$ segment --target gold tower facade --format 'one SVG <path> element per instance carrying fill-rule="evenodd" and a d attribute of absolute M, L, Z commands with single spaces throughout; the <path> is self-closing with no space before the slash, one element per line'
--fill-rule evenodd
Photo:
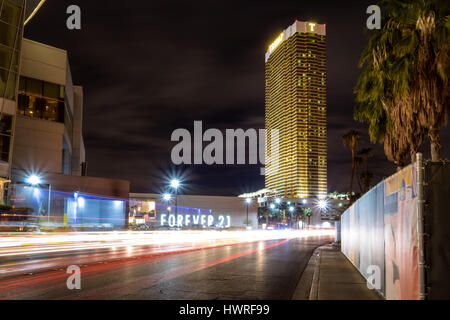
<path fill-rule="evenodd" d="M 265 73 L 265 106 L 267 135 L 266 140 L 266 161 L 265 180 L 266 188 L 273 190 L 277 195 L 289 198 L 327 198 L 327 144 L 326 121 L 326 25 L 297 21 L 284 31 L 270 46 L 266 54 Z"/>

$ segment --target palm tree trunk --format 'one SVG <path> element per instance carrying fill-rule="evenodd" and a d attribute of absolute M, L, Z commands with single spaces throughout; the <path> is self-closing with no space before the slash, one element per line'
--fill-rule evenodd
<path fill-rule="evenodd" d="M 364 182 L 365 192 L 368 192 L 370 188 L 369 172 L 368 167 L 368 156 L 366 156 L 365 158 L 364 156 L 365 168 L 365 177 Z"/>
<path fill-rule="evenodd" d="M 429 133 L 430 142 L 431 152 L 432 161 L 437 162 L 437 161 L 441 161 L 441 148 L 440 137 L 440 133 L 439 129 L 431 129 Z"/>
<path fill-rule="evenodd" d="M 352 193 L 353 183 L 355 171 L 355 164 L 354 149 L 352 149 L 352 170 L 351 177 L 350 186 L 349 190 L 350 198 L 352 197 Z"/>

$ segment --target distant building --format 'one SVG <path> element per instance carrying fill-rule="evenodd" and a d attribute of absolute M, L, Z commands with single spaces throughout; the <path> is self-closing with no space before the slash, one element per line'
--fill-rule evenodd
<path fill-rule="evenodd" d="M 172 227 L 176 226 L 176 215 L 180 216 L 180 223 L 182 227 L 187 228 L 193 227 L 210 228 L 244 228 L 248 226 L 254 229 L 258 229 L 258 218 L 257 214 L 258 204 L 254 202 L 248 206 L 248 222 L 247 219 L 247 205 L 244 199 L 238 197 L 216 196 L 190 195 L 178 195 L 177 200 L 177 209 L 175 206 L 175 200 L 174 195 L 170 201 L 165 201 L 160 194 L 130 193 L 130 220 L 132 225 L 136 221 L 139 223 L 146 223 L 158 227 Z"/>
<path fill-rule="evenodd" d="M 326 101 L 326 26 L 322 24 L 297 21 L 279 35 L 270 46 L 265 57 L 265 104 L 267 136 L 266 141 L 266 154 L 265 187 L 272 190 L 273 194 L 280 197 L 292 199 L 323 199 L 327 197 L 327 160 Z"/>
<path fill-rule="evenodd" d="M 42 225 L 62 227 L 89 228 L 124 228 L 128 222 L 129 181 L 94 177 L 87 177 L 87 167 L 83 134 L 83 88 L 73 84 L 67 51 L 23 38 L 23 25 L 36 11 L 44 1 L 0 0 L 0 174 L 1 202 L 17 207 L 29 208 L 33 217 Z M 35 176 L 35 184 L 26 181 Z"/>
<path fill-rule="evenodd" d="M 83 88 L 73 85 L 68 58 L 66 51 L 23 38 L 22 44 L 21 67 L 20 76 L 12 162 L 12 174 L 13 180 L 23 181 L 23 178 L 31 174 L 41 172 L 80 176 L 85 174 L 85 150 L 82 132 L 83 112 Z"/>

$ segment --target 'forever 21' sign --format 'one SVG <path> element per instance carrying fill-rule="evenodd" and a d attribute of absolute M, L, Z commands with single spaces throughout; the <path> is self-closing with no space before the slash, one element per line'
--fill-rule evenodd
<path fill-rule="evenodd" d="M 230 216 L 219 215 L 217 219 L 212 215 L 203 215 L 201 214 L 189 215 L 190 214 L 182 215 L 179 214 L 176 218 L 175 214 L 160 214 L 160 226 L 179 227 L 187 227 L 196 225 L 200 225 L 204 227 L 208 227 L 229 228 L 231 225 L 231 220 Z"/>

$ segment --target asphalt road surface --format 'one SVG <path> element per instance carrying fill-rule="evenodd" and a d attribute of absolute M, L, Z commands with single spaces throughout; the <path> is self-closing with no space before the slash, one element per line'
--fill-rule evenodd
<path fill-rule="evenodd" d="M 10 240 L 0 237 L 0 299 L 193 299 L 197 300 L 224 299 L 291 299 L 303 271 L 314 249 L 333 240 L 332 236 L 325 233 L 319 234 L 315 232 L 297 237 L 289 233 L 268 237 L 264 234 L 256 233 L 251 237 L 234 236 L 215 239 L 189 238 L 178 241 L 176 232 L 169 235 L 175 241 L 162 241 L 150 243 L 146 241 L 128 243 L 125 239 L 107 240 L 83 239 L 82 244 L 77 240 L 63 242 L 48 240 L 42 244 L 32 237 L 29 244 L 24 239 Z M 80 266 L 81 289 L 68 290 L 67 281 L 71 274 L 66 273 L 69 265 Z"/>

